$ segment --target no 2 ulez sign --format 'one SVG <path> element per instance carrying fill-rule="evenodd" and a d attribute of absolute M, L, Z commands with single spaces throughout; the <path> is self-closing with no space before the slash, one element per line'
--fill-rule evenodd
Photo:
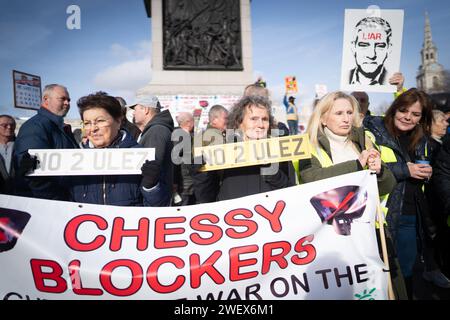
<path fill-rule="evenodd" d="M 241 167 L 288 161 L 311 158 L 311 154 L 308 134 L 299 135 L 276 138 L 246 141 L 234 143 L 210 146 L 199 148 L 195 148 L 194 153 L 196 157 L 202 155 L 206 163 L 202 171 L 218 170 L 236 167 Z"/>
<path fill-rule="evenodd" d="M 38 168 L 29 176 L 89 175 L 117 175 L 140 174 L 142 165 L 147 160 L 153 160 L 155 157 L 155 148 L 127 148 L 125 149 L 30 149 L 29 154 L 38 156 L 39 164 Z"/>

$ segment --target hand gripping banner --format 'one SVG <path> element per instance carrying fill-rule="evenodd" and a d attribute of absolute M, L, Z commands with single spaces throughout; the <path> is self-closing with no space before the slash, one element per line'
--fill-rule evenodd
<path fill-rule="evenodd" d="M 375 176 L 364 171 L 271 192 L 215 203 L 182 207 L 119 207 L 84 204 L 0 195 L 0 299 L 215 299 L 219 300 L 236 299 L 254 300 L 259 299 L 387 299 L 387 277 L 379 255 L 375 232 L 375 220 L 378 191 Z"/>

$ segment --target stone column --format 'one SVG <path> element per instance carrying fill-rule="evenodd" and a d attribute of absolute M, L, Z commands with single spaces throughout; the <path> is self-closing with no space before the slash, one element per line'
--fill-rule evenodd
<path fill-rule="evenodd" d="M 239 71 L 223 70 L 164 70 L 163 65 L 163 0 L 146 0 L 147 10 L 151 7 L 152 42 L 152 81 L 146 86 L 137 91 L 137 95 L 152 94 L 157 96 L 164 95 L 230 95 L 241 96 L 246 85 L 254 82 L 253 75 L 250 5 L 250 0 L 240 0 L 242 61 L 243 69 Z"/>

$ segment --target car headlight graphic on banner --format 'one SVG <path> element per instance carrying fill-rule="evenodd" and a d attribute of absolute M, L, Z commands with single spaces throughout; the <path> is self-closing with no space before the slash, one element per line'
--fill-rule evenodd
<path fill-rule="evenodd" d="M 311 198 L 310 201 L 323 223 L 326 222 L 334 227 L 334 229 L 337 234 L 346 236 L 351 234 L 351 224 L 353 220 L 361 217 L 365 211 L 368 195 L 366 190 L 360 190 L 360 186 L 344 186 L 321 193 Z"/>
<path fill-rule="evenodd" d="M 10 250 L 16 245 L 17 241 L 28 222 L 31 216 L 31 215 L 25 212 L 21 211 L 3 208 L 0 208 L 0 252 L 2 252 Z"/>

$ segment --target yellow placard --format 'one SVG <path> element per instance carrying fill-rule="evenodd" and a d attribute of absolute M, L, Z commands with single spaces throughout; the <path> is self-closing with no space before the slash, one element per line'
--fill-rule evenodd
<path fill-rule="evenodd" d="M 287 76 L 289 77 L 285 77 L 285 85 L 286 93 L 289 94 L 294 94 L 298 93 L 298 89 L 296 77 L 294 76 Z"/>
<path fill-rule="evenodd" d="M 311 158 L 311 148 L 308 134 L 298 135 L 258 140 L 253 140 L 241 142 L 218 145 L 203 147 L 194 149 L 194 153 L 195 157 L 203 155 L 206 165 L 199 171 L 208 171 L 224 169 L 257 165 L 303 159 Z"/>

